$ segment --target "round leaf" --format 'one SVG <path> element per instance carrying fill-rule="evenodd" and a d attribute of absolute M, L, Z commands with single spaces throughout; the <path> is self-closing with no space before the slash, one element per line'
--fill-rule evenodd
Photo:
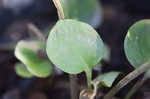
<path fill-rule="evenodd" d="M 57 22 L 57 23 L 51 31 L 47 41 L 46 51 L 47 51 L 48 56 L 53 63 L 65 72 L 73 74 L 75 74 L 79 73 L 88 69 L 92 69 L 100 60 L 103 56 L 104 51 L 103 48 L 103 43 L 100 37 L 94 29 L 89 25 L 85 23 L 73 20 L 68 19 L 66 20 L 61 20 Z"/>
<path fill-rule="evenodd" d="M 46 77 L 50 75 L 52 71 L 52 67 L 50 62 L 49 61 L 49 60 L 41 58 L 39 54 L 38 56 L 38 51 L 39 51 L 43 49 L 43 44 L 39 42 L 35 41 L 20 41 L 17 45 L 15 51 L 15 53 L 16 57 L 26 65 L 28 70 L 33 74 L 36 76 L 41 77 Z"/>
<path fill-rule="evenodd" d="M 150 58 L 150 20 L 142 20 L 140 21 L 139 21 L 132 26 L 130 28 L 125 39 L 125 43 L 124 48 L 125 46 L 125 52 L 128 59 L 132 65 L 136 68 L 137 68 L 141 65 L 148 61 Z"/>
<path fill-rule="evenodd" d="M 16 74 L 24 78 L 30 78 L 34 76 L 27 70 L 27 69 L 24 64 L 20 63 L 16 63 L 18 64 L 15 64 L 15 68 Z"/>
<path fill-rule="evenodd" d="M 90 24 L 95 27 L 98 26 L 99 23 L 100 25 L 102 17 L 102 13 L 100 5 L 97 0 L 53 0 L 57 8 L 60 19 L 74 19 L 89 23 Z"/>

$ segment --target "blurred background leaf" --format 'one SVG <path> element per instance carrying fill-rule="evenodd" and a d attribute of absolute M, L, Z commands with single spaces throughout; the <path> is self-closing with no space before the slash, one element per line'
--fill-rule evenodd
<path fill-rule="evenodd" d="M 101 6 L 98 1 L 99 0 L 53 0 L 57 9 L 59 17 L 61 18 L 59 19 L 74 19 L 88 23 L 94 27 L 97 27 L 102 21 L 102 10 Z"/>
<path fill-rule="evenodd" d="M 124 48 L 125 46 L 125 52 L 127 56 L 128 59 L 132 65 L 136 68 L 137 68 L 146 62 L 150 59 L 150 53 L 149 55 L 150 49 L 150 20 L 148 19 L 144 19 L 146 20 L 141 20 L 132 25 L 128 31 L 127 35 L 125 39 L 125 43 Z"/>
<path fill-rule="evenodd" d="M 16 63 L 15 66 L 15 70 L 17 75 L 24 78 L 30 78 L 34 76 L 27 70 L 27 69 L 23 63 Z"/>
<path fill-rule="evenodd" d="M 40 77 L 48 77 L 52 72 L 52 65 L 49 60 L 45 59 L 38 54 L 40 52 L 38 51 L 43 51 L 44 47 L 44 44 L 38 41 L 23 41 L 23 40 L 19 42 L 16 47 L 15 52 L 16 57 L 26 65 L 28 70 L 34 75 Z"/>

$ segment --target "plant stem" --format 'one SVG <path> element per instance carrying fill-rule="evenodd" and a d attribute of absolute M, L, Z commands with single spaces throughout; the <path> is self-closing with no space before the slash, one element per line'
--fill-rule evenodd
<path fill-rule="evenodd" d="M 92 77 L 92 70 L 88 68 L 85 70 L 85 71 L 87 79 L 88 89 L 91 90 L 92 88 L 92 83 L 91 85 Z"/>
<path fill-rule="evenodd" d="M 35 33 L 36 36 L 39 37 L 40 40 L 45 43 L 46 42 L 45 38 L 43 34 L 34 24 L 30 23 L 28 24 L 27 25 L 28 29 L 32 32 Z"/>
<path fill-rule="evenodd" d="M 53 0 L 53 4 L 54 2 L 56 9 L 57 7 L 57 11 L 58 13 L 59 19 L 64 19 L 64 14 L 61 4 L 60 0 Z"/>
<path fill-rule="evenodd" d="M 113 97 L 119 90 L 125 86 L 134 79 L 146 71 L 150 68 L 150 59 L 149 61 L 142 65 L 137 69 L 130 73 L 120 81 L 119 82 L 118 84 L 111 89 L 108 93 L 108 94 L 105 95 L 103 99 L 111 99 L 111 97 Z"/>
<path fill-rule="evenodd" d="M 143 77 L 141 81 L 141 79 L 136 82 L 136 83 L 128 93 L 125 97 L 124 99 L 130 99 L 133 95 L 141 86 L 141 84 L 142 86 L 146 79 L 145 78 L 145 77 L 144 78 Z"/>
<path fill-rule="evenodd" d="M 79 92 L 79 88 L 77 80 L 78 80 L 77 75 L 69 75 L 70 79 L 70 83 L 71 95 L 71 99 L 78 99 L 79 95 L 78 97 Z"/>

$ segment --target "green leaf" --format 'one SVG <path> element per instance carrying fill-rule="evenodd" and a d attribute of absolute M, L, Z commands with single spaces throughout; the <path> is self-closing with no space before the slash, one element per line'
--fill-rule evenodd
<path fill-rule="evenodd" d="M 150 20 L 146 19 L 148 20 L 142 20 L 137 22 L 133 25 L 132 25 L 128 31 L 127 35 L 125 39 L 125 45 L 124 43 L 125 51 L 126 55 L 131 64 L 136 68 L 137 68 L 141 65 L 148 61 L 150 58 Z"/>
<path fill-rule="evenodd" d="M 38 53 L 40 51 L 44 49 L 44 44 L 40 43 L 42 42 L 32 41 L 23 41 L 23 40 L 19 42 L 16 47 L 15 52 L 16 57 L 26 65 L 28 70 L 34 75 L 40 77 L 46 77 L 50 75 L 52 71 L 52 67 L 50 61 L 41 57 L 40 56 Z"/>
<path fill-rule="evenodd" d="M 25 78 L 30 78 L 34 76 L 27 70 L 27 69 L 24 64 L 20 63 L 16 63 L 15 66 L 15 70 L 17 75 L 22 77 Z"/>
<path fill-rule="evenodd" d="M 107 73 L 101 74 L 101 75 L 97 77 L 94 81 L 95 82 L 99 81 L 101 85 L 108 87 L 111 87 L 113 83 L 120 73 L 121 72 L 109 72 Z"/>
<path fill-rule="evenodd" d="M 53 0 L 58 11 L 59 18 L 62 19 L 74 19 L 88 23 L 95 27 L 100 23 L 102 17 L 102 13 L 100 5 L 98 1 L 96 0 Z"/>
<path fill-rule="evenodd" d="M 51 31 L 49 36 L 47 42 L 46 50 L 49 58 L 56 66 L 65 72 L 72 74 L 76 74 L 81 72 L 84 71 L 89 71 L 100 61 L 103 56 L 104 51 L 103 47 L 103 43 L 100 37 L 96 31 L 89 25 L 85 23 L 69 19 L 65 19 L 67 20 L 62 20 L 58 21 Z"/>

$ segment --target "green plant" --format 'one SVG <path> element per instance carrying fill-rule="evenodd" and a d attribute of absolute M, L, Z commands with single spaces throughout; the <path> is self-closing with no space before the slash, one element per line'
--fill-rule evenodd
<path fill-rule="evenodd" d="M 138 81 L 137 82 L 135 85 L 127 95 L 125 98 L 126 99 L 130 99 L 130 98 L 135 92 L 144 82 L 150 75 L 149 71 L 150 65 L 150 59 L 149 61 L 150 55 L 149 53 L 150 49 L 150 24 L 148 19 L 144 19 L 146 20 L 141 20 L 137 22 L 133 25 L 132 25 L 128 31 L 127 35 L 125 39 L 125 43 L 124 46 L 126 55 L 131 64 L 135 67 L 135 69 L 134 71 L 130 73 L 119 82 L 104 98 L 105 99 L 109 99 L 114 95 L 122 88 L 135 78 L 139 76 L 141 74 L 146 72 L 146 73 L 143 79 Z"/>
<path fill-rule="evenodd" d="M 143 19 L 145 20 L 141 20 L 137 22 L 132 26 L 130 28 L 128 31 L 128 33 L 125 39 L 125 52 L 128 59 L 132 65 L 136 68 L 138 68 L 143 64 L 149 61 L 150 57 L 149 50 L 150 52 L 150 22 L 149 24 L 150 20 L 148 19 Z M 143 79 L 141 80 L 143 81 L 137 81 L 138 86 L 142 85 L 146 79 L 150 76 L 150 72 L 148 69 L 147 71 L 145 70 L 146 73 Z M 134 90 L 138 88 L 139 87 L 135 88 L 133 87 L 132 91 L 133 90 Z M 129 97 L 125 98 L 128 99 L 128 98 Z M 130 95 L 129 96 L 130 98 Z"/>
<path fill-rule="evenodd" d="M 110 87 L 115 79 L 118 75 L 120 73 L 116 73 L 105 74 L 98 78 L 92 82 L 92 68 L 97 65 L 102 58 L 104 54 L 104 46 L 102 41 L 100 37 L 96 31 L 89 25 L 83 22 L 86 22 L 96 27 L 98 23 L 94 23 L 94 20 L 96 15 L 101 16 L 98 12 L 100 12 L 100 7 L 97 3 L 97 0 L 83 0 L 82 2 L 79 0 L 72 0 L 68 1 L 60 0 L 54 0 L 54 2 L 57 8 L 59 17 L 61 19 L 57 23 L 52 29 L 48 38 L 46 49 L 48 56 L 53 63 L 65 72 L 72 74 L 77 74 L 82 72 L 85 71 L 87 76 L 88 88 L 91 89 L 91 84 L 95 85 L 96 81 L 100 81 L 99 84 L 108 86 Z M 52 72 L 52 67 L 51 62 L 46 58 L 48 57 L 41 57 L 39 52 L 41 52 L 45 53 L 45 44 L 43 36 L 42 37 L 41 34 L 37 36 L 44 42 L 42 42 L 38 40 L 32 40 L 26 41 L 28 40 L 20 41 L 16 46 L 15 53 L 16 57 L 24 64 L 21 63 L 17 64 L 15 68 L 17 74 L 21 76 L 26 78 L 35 76 L 40 77 L 48 77 Z M 114 74 L 111 81 L 107 80 L 112 74 Z M 97 7 L 99 10 L 97 12 Z M 81 6 L 84 5 L 84 8 Z"/>
<path fill-rule="evenodd" d="M 26 65 L 28 70 L 34 75 L 40 77 L 46 77 L 50 75 L 52 71 L 51 62 L 50 64 L 49 60 L 43 58 L 38 55 L 38 51 L 43 51 L 44 47 L 44 44 L 40 42 L 36 41 L 20 41 L 17 45 L 15 51 L 15 53 L 16 57 Z"/>
<path fill-rule="evenodd" d="M 148 61 L 150 58 L 149 52 L 150 50 L 150 42 L 149 44 L 150 40 L 150 20 L 143 20 L 136 22 L 129 30 L 127 35 L 125 39 L 125 52 L 127 56 L 127 57 L 132 65 L 136 68 L 137 68 L 141 65 Z"/>
<path fill-rule="evenodd" d="M 24 64 L 21 63 L 17 63 L 16 62 L 15 67 L 16 74 L 24 78 L 30 78 L 34 76 L 27 70 L 27 69 Z"/>
<path fill-rule="evenodd" d="M 100 7 L 96 0 L 83 0 L 82 2 L 79 0 L 70 0 L 66 1 L 62 0 L 53 0 L 57 8 L 59 17 L 60 19 L 52 29 L 48 38 L 46 49 L 48 56 L 53 63 L 65 72 L 72 74 L 77 74 L 82 72 L 85 71 L 87 76 L 88 88 L 91 89 L 91 84 L 95 85 L 94 84 L 99 80 L 101 85 L 105 85 L 110 87 L 115 79 L 118 75 L 119 73 L 112 72 L 109 74 L 105 74 L 100 77 L 96 78 L 96 80 L 92 82 L 92 68 L 97 65 L 102 58 L 104 54 L 104 46 L 102 41 L 100 37 L 96 31 L 89 25 L 83 22 L 86 22 L 96 27 L 98 23 L 94 23 L 94 20 L 96 15 L 101 16 L 100 14 L 96 12 L 100 12 Z M 40 42 L 39 40 L 21 41 L 16 45 L 15 54 L 18 59 L 26 65 L 24 67 L 23 64 L 16 65 L 16 73 L 21 76 L 24 77 L 30 77 L 34 76 L 41 77 L 46 77 L 50 75 L 52 71 L 52 66 L 50 61 L 48 61 L 46 57 L 41 57 L 39 54 L 40 51 L 45 52 L 45 44 L 43 36 L 41 36 L 41 34 L 37 36 L 44 42 Z M 114 75 L 111 81 L 107 80 L 107 78 L 110 78 L 110 75 Z M 28 73 L 31 75 L 26 75 Z"/>
<path fill-rule="evenodd" d="M 103 86 L 107 87 L 111 87 L 113 83 L 120 73 L 121 72 L 110 72 L 98 75 L 93 81 L 92 78 L 92 70 L 95 66 L 99 64 L 100 60 L 110 53 L 105 50 L 103 42 L 100 37 L 94 28 L 98 25 L 96 23 L 92 24 L 94 16 L 97 11 L 95 9 L 100 6 L 97 4 L 97 0 L 53 0 L 58 12 L 59 19 L 55 26 L 51 30 L 48 38 L 46 43 L 43 34 L 38 35 L 41 40 L 23 40 L 18 43 L 15 50 L 15 55 L 22 63 L 17 64 L 15 68 L 17 74 L 21 76 L 26 78 L 35 76 L 40 77 L 49 77 L 52 73 L 52 63 L 63 71 L 71 75 L 70 79 L 74 79 L 75 76 L 72 76 L 72 74 L 76 75 L 82 72 L 86 72 L 87 81 L 87 85 L 88 91 L 92 91 L 92 94 L 87 98 L 92 99 L 96 96 L 98 88 Z M 135 71 L 131 72 L 125 77 L 116 85 L 104 96 L 104 99 L 110 99 L 122 88 L 135 78 L 141 74 L 145 72 L 150 68 L 150 64 L 149 60 L 150 56 L 149 54 L 150 46 L 149 41 L 150 43 L 150 24 L 149 20 L 144 20 L 139 22 L 138 22 L 130 28 L 126 37 L 125 42 L 125 52 L 131 64 L 135 67 Z M 148 71 L 144 78 L 141 82 L 139 80 L 131 92 L 127 95 L 126 99 L 129 99 L 139 86 L 150 76 Z M 84 99 L 83 98 L 82 92 L 80 98 L 80 99 Z M 92 85 L 95 87 L 92 89 Z M 48 57 L 45 54 L 47 53 Z M 84 7 L 81 6 L 84 5 Z"/>
<path fill-rule="evenodd" d="M 65 19 L 67 20 L 61 20 L 56 23 L 55 27 L 51 30 L 50 35 L 48 38 L 47 44 L 47 48 L 46 50 L 49 57 L 52 62 L 61 69 L 66 72 L 71 74 L 75 74 L 85 71 L 87 75 L 89 86 L 90 88 L 91 76 L 92 68 L 98 63 L 103 56 L 104 51 L 103 48 L 103 43 L 96 31 L 89 25 L 82 22 L 77 21 L 69 19 Z"/>

